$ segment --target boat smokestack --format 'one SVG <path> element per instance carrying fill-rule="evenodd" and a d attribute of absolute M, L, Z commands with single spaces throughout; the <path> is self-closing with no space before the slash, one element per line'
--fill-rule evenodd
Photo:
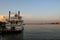
<path fill-rule="evenodd" d="M 10 22 L 10 17 L 11 11 L 9 11 L 9 20 Z"/>
<path fill-rule="evenodd" d="M 20 15 L 20 11 L 18 11 L 18 18 Z"/>

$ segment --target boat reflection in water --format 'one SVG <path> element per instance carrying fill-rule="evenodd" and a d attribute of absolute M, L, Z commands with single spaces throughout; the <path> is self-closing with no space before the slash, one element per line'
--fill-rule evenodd
<path fill-rule="evenodd" d="M 23 31 L 22 33 L 16 34 L 8 34 L 4 35 L 6 34 L 2 35 L 4 34 L 0 35 L 0 40 L 23 40 Z"/>

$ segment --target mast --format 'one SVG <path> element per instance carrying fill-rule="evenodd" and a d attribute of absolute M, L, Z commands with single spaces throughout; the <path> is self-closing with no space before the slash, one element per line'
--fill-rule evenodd
<path fill-rule="evenodd" d="M 20 11 L 18 11 L 18 18 L 20 15 Z"/>
<path fill-rule="evenodd" d="M 9 10 L 9 22 L 10 20 L 11 10 L 10 12 Z"/>

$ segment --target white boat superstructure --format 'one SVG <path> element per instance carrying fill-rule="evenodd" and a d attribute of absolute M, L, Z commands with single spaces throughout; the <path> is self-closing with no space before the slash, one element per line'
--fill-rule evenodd
<path fill-rule="evenodd" d="M 15 16 L 11 16 L 11 11 L 9 11 L 9 17 L 10 18 L 6 19 L 6 29 L 8 30 L 12 29 L 13 30 L 18 30 L 16 31 L 21 30 L 23 29 L 23 21 L 21 16 L 20 15 L 20 11 L 18 11 L 18 14 L 13 15 Z"/>

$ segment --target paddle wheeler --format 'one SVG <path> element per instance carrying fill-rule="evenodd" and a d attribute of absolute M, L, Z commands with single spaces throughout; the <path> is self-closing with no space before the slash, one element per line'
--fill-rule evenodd
<path fill-rule="evenodd" d="M 11 11 L 9 11 L 9 15 L 8 18 L 6 18 L 4 22 L 0 22 L 0 35 L 2 33 L 6 34 L 5 33 L 11 34 L 9 33 L 19 33 L 23 31 L 24 30 L 22 17 L 20 15 L 20 11 L 18 11 L 18 14 L 13 15 L 15 16 L 11 16 Z"/>

